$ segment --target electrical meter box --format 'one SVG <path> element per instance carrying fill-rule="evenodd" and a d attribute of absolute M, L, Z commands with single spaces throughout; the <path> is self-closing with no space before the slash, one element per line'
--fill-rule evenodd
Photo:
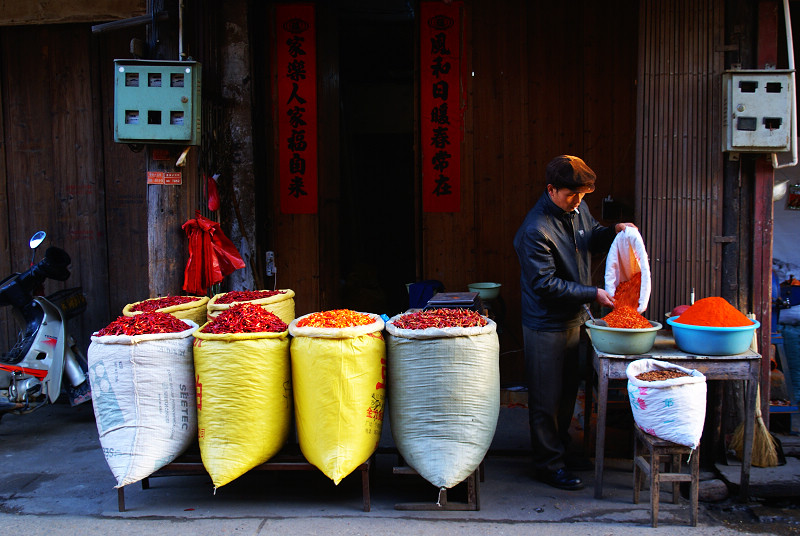
<path fill-rule="evenodd" d="M 795 100 L 794 71 L 790 70 L 742 70 L 723 73 L 723 129 L 725 133 L 723 150 L 733 152 L 783 152 L 790 151 L 792 146 L 792 114 Z"/>
<path fill-rule="evenodd" d="M 114 125 L 114 140 L 121 143 L 145 143 L 199 145 L 201 137 L 201 63 L 192 61 L 136 60 L 115 60 Z"/>

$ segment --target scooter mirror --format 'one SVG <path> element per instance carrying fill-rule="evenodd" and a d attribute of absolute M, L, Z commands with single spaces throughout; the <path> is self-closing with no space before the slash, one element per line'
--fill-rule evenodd
<path fill-rule="evenodd" d="M 37 231 L 31 238 L 29 243 L 31 249 L 36 249 L 44 240 L 47 234 L 43 231 Z"/>

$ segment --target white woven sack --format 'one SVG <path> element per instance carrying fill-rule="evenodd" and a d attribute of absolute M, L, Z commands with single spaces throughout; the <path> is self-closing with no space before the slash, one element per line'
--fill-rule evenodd
<path fill-rule="evenodd" d="M 706 377 L 699 371 L 682 367 L 671 363 L 652 359 L 640 359 L 630 363 L 626 370 L 628 381 L 628 394 L 635 422 L 644 431 L 659 438 L 690 447 L 694 450 L 699 444 L 704 425 L 706 409 Z M 656 370 L 677 370 L 691 375 L 677 378 L 660 381 L 643 381 L 636 378 L 638 374 Z"/>
<path fill-rule="evenodd" d="M 465 480 L 477 469 L 487 452 L 495 432 L 499 413 L 499 345 L 495 323 L 490 320 L 485 328 L 454 328 L 418 330 L 397 329 L 393 324 L 394 317 L 387 324 L 387 344 L 389 411 L 392 433 L 400 455 L 419 474 L 438 488 L 450 488 Z"/>
<path fill-rule="evenodd" d="M 196 400 L 192 344 L 194 340 L 192 334 L 199 327 L 193 321 L 184 319 L 187 329 L 179 333 L 131 336 L 92 336 L 88 352 L 89 376 L 93 392 L 93 405 L 100 442 L 107 462 L 120 487 L 139 481 L 172 461 L 190 446 L 197 436 Z"/>

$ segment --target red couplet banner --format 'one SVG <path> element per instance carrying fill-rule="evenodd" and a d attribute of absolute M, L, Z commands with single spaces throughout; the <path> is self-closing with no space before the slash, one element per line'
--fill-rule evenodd
<path fill-rule="evenodd" d="M 421 96 L 421 131 L 423 212 L 458 212 L 460 208 L 460 198 L 461 150 L 463 114 L 461 104 L 461 64 L 462 58 L 461 35 L 461 13 L 463 2 L 457 1 L 448 4 L 440 2 L 422 2 L 420 6 Z"/>
<path fill-rule="evenodd" d="M 276 6 L 277 93 L 278 155 L 281 212 L 287 214 L 312 214 L 318 211 L 317 191 L 318 179 L 316 48 L 315 12 L 312 5 L 293 4 Z"/>

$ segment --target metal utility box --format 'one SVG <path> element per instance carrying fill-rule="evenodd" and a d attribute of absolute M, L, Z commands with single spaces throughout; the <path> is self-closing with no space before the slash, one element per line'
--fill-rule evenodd
<path fill-rule="evenodd" d="M 729 71 L 723 74 L 723 127 L 725 134 L 723 151 L 736 152 L 783 152 L 790 151 L 792 146 L 792 113 L 795 99 L 794 70 L 751 71 Z"/>
<path fill-rule="evenodd" d="M 147 143 L 199 145 L 201 137 L 201 63 L 192 61 L 136 60 L 115 60 L 114 127 L 114 140 L 121 143 Z"/>

